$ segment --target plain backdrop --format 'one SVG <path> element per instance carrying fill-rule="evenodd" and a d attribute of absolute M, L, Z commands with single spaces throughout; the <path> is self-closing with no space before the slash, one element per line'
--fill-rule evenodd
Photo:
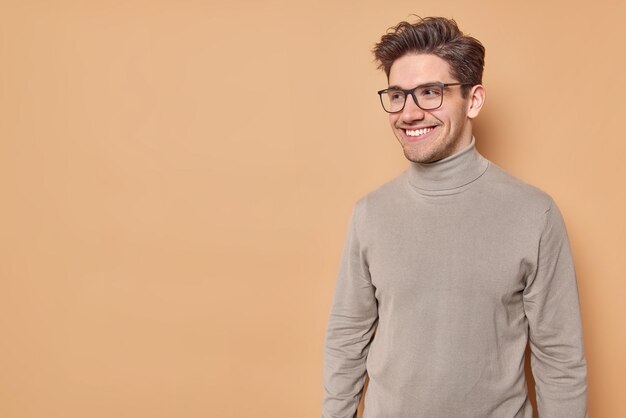
<path fill-rule="evenodd" d="M 387 28 L 414 15 L 455 17 L 462 29 L 482 41 L 487 51 L 484 83 L 488 98 L 475 130 L 479 150 L 502 168 L 551 194 L 565 215 L 576 264 L 589 372 L 589 417 L 626 418 L 626 295 L 625 156 L 626 90 L 625 7 L 618 1 L 356 1 L 233 0 L 229 1 L 1 1 L 0 9 L 0 416 L 13 418 L 198 417 L 233 418 L 304 418 L 321 416 L 323 339 L 350 210 L 357 199 L 400 173 L 407 165 L 379 104 L 376 91 L 387 86 L 383 73 L 376 70 L 370 50 Z"/>

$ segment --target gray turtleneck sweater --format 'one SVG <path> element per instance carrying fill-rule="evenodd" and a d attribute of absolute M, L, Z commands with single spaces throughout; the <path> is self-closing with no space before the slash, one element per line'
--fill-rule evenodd
<path fill-rule="evenodd" d="M 586 366 L 583 351 L 578 298 L 575 275 L 563 219 L 553 200 L 547 194 L 514 178 L 481 156 L 473 144 L 459 153 L 433 164 L 412 164 L 406 172 L 360 200 L 354 209 L 340 267 L 325 343 L 323 418 L 354 418 L 367 373 L 369 380 L 363 418 L 532 418 L 524 372 L 524 353 L 528 341 L 531 349 L 531 365 L 535 381 L 540 418 L 583 418 L 586 413 Z"/>

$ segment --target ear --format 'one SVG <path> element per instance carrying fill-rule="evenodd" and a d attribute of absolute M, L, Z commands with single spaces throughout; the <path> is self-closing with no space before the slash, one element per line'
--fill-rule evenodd
<path fill-rule="evenodd" d="M 469 119 L 473 119 L 477 117 L 485 101 L 485 88 L 481 85 L 476 85 L 472 87 L 469 93 L 470 100 L 467 115 Z"/>

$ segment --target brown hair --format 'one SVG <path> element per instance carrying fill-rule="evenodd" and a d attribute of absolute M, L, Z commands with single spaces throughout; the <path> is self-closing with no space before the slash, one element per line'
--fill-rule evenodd
<path fill-rule="evenodd" d="M 383 69 L 388 78 L 392 64 L 395 60 L 409 53 L 424 54 L 432 54 L 441 58 L 449 64 L 451 76 L 462 83 L 481 84 L 484 65 L 485 50 L 482 44 L 476 39 L 461 32 L 454 20 L 440 17 L 426 17 L 413 24 L 403 21 L 392 27 L 388 31 L 375 46 L 373 50 L 375 60 L 379 62 L 378 69 Z M 463 96 L 469 91 L 470 86 L 463 86 Z"/>

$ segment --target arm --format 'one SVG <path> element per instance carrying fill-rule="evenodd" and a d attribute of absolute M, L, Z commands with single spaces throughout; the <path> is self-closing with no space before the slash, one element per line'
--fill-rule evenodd
<path fill-rule="evenodd" d="M 553 203 L 545 214 L 546 219 L 539 245 L 536 273 L 528 279 L 524 292 L 524 308 L 529 324 L 529 336 L 531 352 L 531 366 L 536 385 L 538 410 L 540 418 L 584 418 L 586 414 L 586 364 L 583 349 L 582 334 L 577 287 L 572 258 L 563 219 L 557 207 Z"/>
<path fill-rule="evenodd" d="M 352 418 L 356 416 L 357 408 L 362 392 L 366 374 L 366 361 L 370 343 L 377 323 L 377 304 L 367 265 L 358 234 L 359 215 L 357 206 L 352 215 L 347 239 L 341 261 L 332 308 L 330 314 L 325 342 L 324 367 L 324 394 L 322 418 Z"/>

